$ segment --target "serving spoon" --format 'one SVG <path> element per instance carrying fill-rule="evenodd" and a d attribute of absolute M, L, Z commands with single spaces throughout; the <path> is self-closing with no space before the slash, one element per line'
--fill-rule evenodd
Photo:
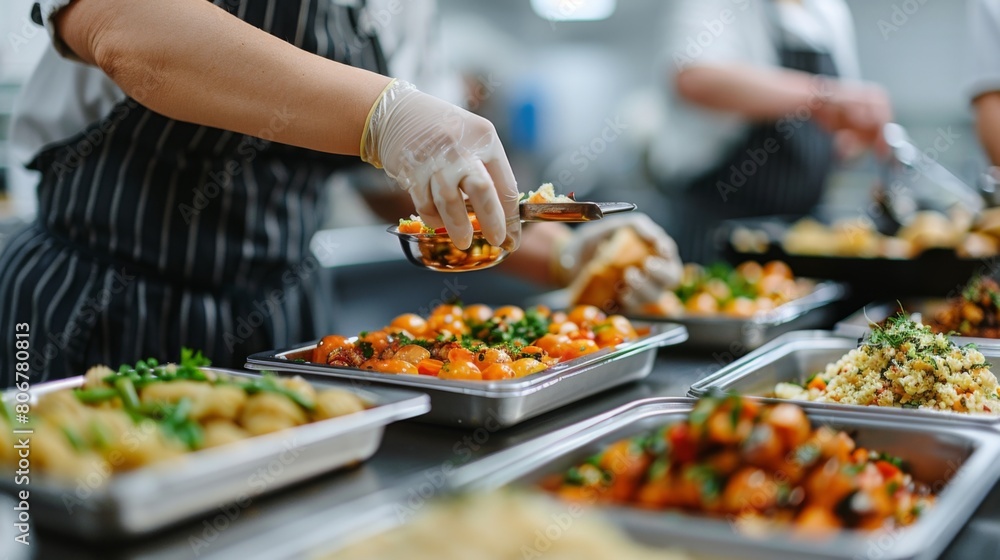
<path fill-rule="evenodd" d="M 388 232 L 398 237 L 403 251 L 409 261 L 419 267 L 440 272 L 464 272 L 489 268 L 505 260 L 512 253 L 508 247 L 496 247 L 489 244 L 481 231 L 474 231 L 471 246 L 465 250 L 458 249 L 452 242 L 447 233 L 400 233 L 398 224 L 387 228 Z M 623 202 L 575 202 L 523 203 L 519 204 L 520 222 L 525 223 L 549 222 L 580 223 L 603 219 L 606 215 L 633 211 L 637 208 L 636 204 Z"/>

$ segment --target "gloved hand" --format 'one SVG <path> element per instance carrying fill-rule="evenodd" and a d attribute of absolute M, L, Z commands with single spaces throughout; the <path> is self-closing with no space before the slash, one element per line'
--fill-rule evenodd
<path fill-rule="evenodd" d="M 640 266 L 628 266 L 623 272 L 624 286 L 619 296 L 621 305 L 627 310 L 638 310 L 645 304 L 657 301 L 664 291 L 673 289 L 680 283 L 683 270 L 676 243 L 664 230 L 645 214 L 632 213 L 609 217 L 580 226 L 568 237 L 557 252 L 556 275 L 561 283 L 567 284 L 577 277 L 592 258 L 601 244 L 608 240 L 621 228 L 631 228 L 650 247 L 650 255 L 645 258 Z"/>
<path fill-rule="evenodd" d="M 816 121 L 825 129 L 832 132 L 850 131 L 856 140 L 867 146 L 874 146 L 877 151 L 884 152 L 885 148 L 881 135 L 883 126 L 892 120 L 893 114 L 891 102 L 885 90 L 877 85 L 864 82 L 853 82 L 841 80 L 825 80 L 821 98 L 823 102 L 814 113 Z"/>
<path fill-rule="evenodd" d="M 446 227 L 453 242 L 460 249 L 469 248 L 473 231 L 467 213 L 465 195 L 476 213 L 487 241 L 493 245 L 516 250 L 520 240 L 519 195 L 513 173 L 494 127 L 489 121 L 439 99 L 421 92 L 407 82 L 395 80 L 386 90 L 373 107 L 362 141 L 361 154 L 363 160 L 381 168 L 405 190 L 409 193 L 423 222 L 431 228 Z"/>

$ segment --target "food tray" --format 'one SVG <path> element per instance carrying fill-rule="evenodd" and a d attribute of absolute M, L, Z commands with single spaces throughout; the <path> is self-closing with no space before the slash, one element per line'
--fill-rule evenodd
<path fill-rule="evenodd" d="M 948 545 L 1000 477 L 1000 469 L 994 468 L 1000 457 L 1000 434 L 972 427 L 931 422 L 916 424 L 905 419 L 841 409 L 808 411 L 811 421 L 851 432 L 861 446 L 896 455 L 909 462 L 913 475 L 940 491 L 936 505 L 911 526 L 890 532 L 843 531 L 826 539 L 802 539 L 778 529 L 758 539 L 735 532 L 728 521 L 667 511 L 653 512 L 627 507 L 600 507 L 600 512 L 636 539 L 652 546 L 673 547 L 714 556 L 740 558 L 820 558 L 835 559 L 874 558 L 901 560 L 936 558 Z M 689 399 L 664 398 L 641 401 L 591 428 L 571 434 L 556 434 L 463 468 L 458 473 L 467 490 L 489 490 L 509 485 L 534 487 L 542 477 L 581 462 L 606 445 L 656 427 L 684 420 L 695 402 Z"/>
<path fill-rule="evenodd" d="M 227 506 L 244 507 L 257 495 L 276 490 L 315 475 L 366 460 L 378 449 L 386 424 L 420 415 L 430 409 L 427 395 L 389 388 L 360 389 L 328 380 L 312 381 L 317 389 L 335 388 L 354 392 L 373 407 L 361 412 L 325 420 L 219 447 L 190 453 L 181 458 L 114 475 L 102 485 L 81 481 L 61 483 L 32 474 L 30 489 L 31 520 L 42 527 L 90 540 L 100 540 L 143 535 L 192 516 Z M 35 385 L 31 390 L 32 398 L 53 391 L 82 386 L 83 376 Z M 13 494 L 25 487 L 15 486 L 11 476 L 0 479 L 0 491 Z M 253 373 L 203 368 L 236 376 L 255 377 Z M 13 399 L 13 393 L 7 392 L 5 400 Z"/>
<path fill-rule="evenodd" d="M 246 367 L 307 375 L 345 378 L 360 386 L 387 385 L 416 389 L 429 394 L 431 401 L 431 411 L 419 419 L 424 422 L 496 429 L 512 426 L 525 420 L 619 385 L 647 377 L 652 370 L 657 348 L 682 342 L 688 337 L 684 326 L 671 323 L 650 324 L 634 324 L 638 328 L 649 327 L 650 333 L 639 339 L 555 365 L 540 373 L 518 379 L 497 381 L 466 381 L 444 380 L 435 377 L 392 374 L 297 361 L 309 359 L 316 343 L 305 344 L 291 349 L 254 354 L 248 358 Z"/>
<path fill-rule="evenodd" d="M 701 396 L 713 390 L 734 391 L 745 396 L 764 397 L 772 396 L 776 384 L 780 382 L 793 382 L 802 384 L 815 373 L 825 370 L 826 365 L 836 361 L 849 351 L 857 347 L 857 339 L 839 336 L 829 331 L 799 331 L 786 334 L 696 383 L 688 390 L 691 396 Z M 967 414 L 921 409 L 869 406 L 781 399 L 766 399 L 775 402 L 793 402 L 808 410 L 850 410 L 865 411 L 872 414 L 938 422 L 991 427 L 1000 427 L 1000 416 L 977 414 Z M 986 358 L 996 361 L 1000 358 L 1000 347 L 980 349 Z"/>
<path fill-rule="evenodd" d="M 871 303 L 855 313 L 837 323 L 834 329 L 836 335 L 858 339 L 869 332 L 869 321 L 878 323 L 899 312 L 901 308 L 915 320 L 922 322 L 931 318 L 950 303 L 946 299 L 915 298 L 899 302 L 895 301 L 891 302 L 885 301 Z M 951 338 L 957 345 L 975 344 L 981 348 L 994 347 L 1000 347 L 1000 339 L 976 337 L 952 336 Z"/>
<path fill-rule="evenodd" d="M 971 276 L 994 269 L 997 265 L 997 257 L 982 259 L 962 259 L 951 249 L 928 249 L 912 259 L 871 258 L 804 255 L 787 253 L 780 244 L 785 233 L 795 219 L 781 216 L 728 221 L 723 224 L 726 239 L 725 252 L 730 260 L 754 260 L 762 263 L 773 260 L 785 261 L 798 275 L 848 282 L 854 289 L 869 298 L 884 298 L 940 295 L 964 286 Z M 771 241 L 763 253 L 739 252 L 729 242 L 731 232 L 738 227 L 766 231 Z M 872 281 L 881 278 L 892 278 L 891 282 Z"/>
<path fill-rule="evenodd" d="M 662 317 L 643 315 L 627 315 L 632 319 L 650 322 L 661 321 L 675 322 L 686 327 L 689 334 L 686 346 L 698 348 L 727 349 L 735 353 L 743 353 L 756 348 L 782 334 L 789 331 L 827 326 L 834 321 L 832 304 L 842 299 L 847 293 L 847 288 L 843 284 L 832 282 L 819 282 L 810 294 L 781 305 L 770 311 L 750 318 L 738 318 L 721 315 L 715 316 L 702 316 Z"/>

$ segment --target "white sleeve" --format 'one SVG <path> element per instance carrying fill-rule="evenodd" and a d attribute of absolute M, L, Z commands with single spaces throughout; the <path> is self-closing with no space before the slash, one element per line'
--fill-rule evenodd
<path fill-rule="evenodd" d="M 970 63 L 971 67 L 969 84 L 967 90 L 969 98 L 973 100 L 980 95 L 1000 90 L 1000 0 L 972 0 L 969 5 L 969 25 L 971 41 Z"/>
<path fill-rule="evenodd" d="M 770 35 L 769 21 L 761 3 L 748 0 L 672 0 L 667 11 L 667 24 L 664 34 L 664 46 L 660 54 L 671 67 L 674 73 L 687 66 L 702 64 L 740 62 L 756 65 L 778 65 L 778 56 Z"/>
<path fill-rule="evenodd" d="M 39 0 L 33 7 L 32 14 L 35 24 L 44 25 L 49 34 L 53 46 L 60 55 L 71 60 L 80 61 L 79 57 L 65 44 L 59 36 L 55 28 L 54 19 L 55 15 L 62 9 L 69 5 L 74 0 Z"/>

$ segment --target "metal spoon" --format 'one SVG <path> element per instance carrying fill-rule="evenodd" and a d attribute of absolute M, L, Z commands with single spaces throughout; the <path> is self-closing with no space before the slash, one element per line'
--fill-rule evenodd
<path fill-rule="evenodd" d="M 633 211 L 637 208 L 636 204 L 624 202 L 560 202 L 556 203 L 520 203 L 520 217 L 522 222 L 587 222 L 601 219 L 606 215 Z"/>

